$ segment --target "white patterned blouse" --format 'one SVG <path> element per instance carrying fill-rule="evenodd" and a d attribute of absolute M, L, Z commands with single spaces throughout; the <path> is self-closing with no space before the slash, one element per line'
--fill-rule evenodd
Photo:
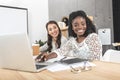
<path fill-rule="evenodd" d="M 99 60 L 101 55 L 102 55 L 102 45 L 100 40 L 97 34 L 96 33 L 92 33 L 90 34 L 80 43 L 79 44 L 76 40 L 76 38 L 72 37 L 67 41 L 65 45 L 64 45 L 60 48 L 56 50 L 52 51 L 55 52 L 58 56 L 56 57 L 62 56 L 60 55 L 64 56 L 68 56 L 77 57 L 83 59 L 88 59 L 92 60 L 96 59 Z"/>

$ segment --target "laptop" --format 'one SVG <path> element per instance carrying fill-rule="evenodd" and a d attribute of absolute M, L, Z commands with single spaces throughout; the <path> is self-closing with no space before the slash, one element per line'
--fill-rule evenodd
<path fill-rule="evenodd" d="M 18 70 L 24 71 L 37 72 L 38 72 L 42 70 L 46 69 L 47 66 L 51 64 L 47 63 L 49 64 L 46 63 L 43 63 L 39 64 L 41 63 L 37 64 L 39 63 L 36 64 L 35 60 L 33 58 L 32 48 L 29 41 L 27 34 L 23 33 L 16 33 L 12 34 L 0 35 L 0 67 L 3 68 Z"/>

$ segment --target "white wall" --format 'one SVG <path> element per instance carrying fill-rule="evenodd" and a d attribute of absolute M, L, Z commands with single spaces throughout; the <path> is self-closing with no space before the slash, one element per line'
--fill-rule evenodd
<path fill-rule="evenodd" d="M 35 40 L 39 40 L 40 39 L 44 41 L 48 38 L 47 37 L 45 25 L 48 20 L 48 0 L 0 0 L 0 5 L 10 6 L 17 7 L 27 8 L 28 10 L 28 22 L 29 34 L 31 43 L 35 42 Z"/>

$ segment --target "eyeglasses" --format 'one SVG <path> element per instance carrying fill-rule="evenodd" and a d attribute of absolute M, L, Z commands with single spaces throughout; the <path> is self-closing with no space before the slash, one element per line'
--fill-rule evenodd
<path fill-rule="evenodd" d="M 81 67 L 74 68 L 73 66 L 70 66 L 71 70 L 71 72 L 75 73 L 76 75 L 76 73 L 88 71 L 92 69 L 92 66 L 87 66 L 87 61 L 84 61 L 84 65 Z"/>

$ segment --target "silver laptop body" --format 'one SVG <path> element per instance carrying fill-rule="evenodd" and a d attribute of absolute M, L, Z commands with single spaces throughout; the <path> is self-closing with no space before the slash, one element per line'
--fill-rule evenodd
<path fill-rule="evenodd" d="M 27 34 L 23 33 L 14 33 L 16 34 L 12 34 L 0 35 L 0 67 L 3 68 L 12 69 L 25 71 L 36 72 L 46 69 L 47 64 L 41 65 L 40 64 L 36 66 L 38 67 L 36 68 L 35 60 L 33 58 L 32 48 L 29 41 Z M 41 69 L 36 69 L 38 68 L 39 68 Z"/>

